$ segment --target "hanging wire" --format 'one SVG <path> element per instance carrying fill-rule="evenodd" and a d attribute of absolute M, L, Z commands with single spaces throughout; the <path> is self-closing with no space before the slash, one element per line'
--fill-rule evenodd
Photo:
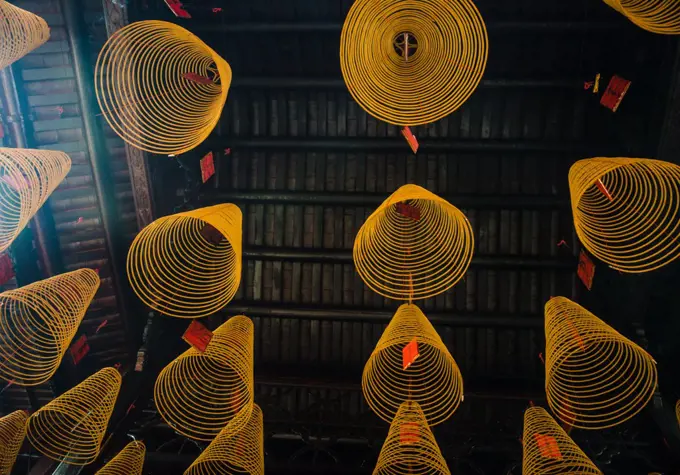
<path fill-rule="evenodd" d="M 146 449 L 144 444 L 135 440 L 127 444 L 123 450 L 122 450 L 102 468 L 94 475 L 141 475 L 143 467 Z"/>
<path fill-rule="evenodd" d="M 44 19 L 36 15 L 10 4 L 4 0 L 0 0 L 0 45 L 0 70 L 5 68 L 48 41 L 50 34 L 50 30 Z"/>
<path fill-rule="evenodd" d="M 627 17 L 628 19 L 641 28 L 654 33 L 670 35 L 680 34 L 680 2 L 677 0 L 603 0 L 607 4 Z"/>
<path fill-rule="evenodd" d="M 26 433 L 26 424 L 28 417 L 28 413 L 22 410 L 18 410 L 0 418 L 0 475 L 8 475 L 12 473 L 12 469 L 24 440 Z"/>
<path fill-rule="evenodd" d="M 657 385 L 657 375 L 656 362 L 645 350 L 622 335 L 584 308 L 564 297 L 553 297 L 545 305 L 546 356 L 545 360 L 546 378 L 545 385 L 548 404 L 555 415 L 561 420 L 574 427 L 585 429 L 602 429 L 615 426 L 633 417 L 644 408 L 653 395 Z"/>

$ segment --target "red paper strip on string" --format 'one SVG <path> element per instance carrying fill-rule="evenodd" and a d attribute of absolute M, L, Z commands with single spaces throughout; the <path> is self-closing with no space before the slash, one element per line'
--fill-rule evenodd
<path fill-rule="evenodd" d="M 628 91 L 632 81 L 627 80 L 615 75 L 611 79 L 600 101 L 601 104 L 614 112 L 616 112 L 621 103 L 621 102 Z"/>
<path fill-rule="evenodd" d="M 582 351 L 585 351 L 586 347 L 580 334 L 573 324 L 572 324 L 571 320 L 567 319 L 567 325 L 569 326 L 571 333 L 573 339 L 576 340 L 579 346 Z"/>
<path fill-rule="evenodd" d="M 3 253 L 5 254 L 0 255 L 0 285 L 3 285 L 13 278 L 15 274 L 11 258 L 8 253 Z"/>
<path fill-rule="evenodd" d="M 417 339 L 415 337 L 412 341 L 405 345 L 402 351 L 403 363 L 403 369 L 405 370 L 409 368 L 415 361 L 418 358 L 419 354 Z"/>
<path fill-rule="evenodd" d="M 202 178 L 202 182 L 205 183 L 215 174 L 215 170 L 213 154 L 214 153 L 210 152 L 204 156 L 200 161 L 200 165 Z"/>
<path fill-rule="evenodd" d="M 210 224 L 205 224 L 201 230 L 201 236 L 209 243 L 215 245 L 219 245 L 222 240 L 224 239 L 224 235 L 218 230 Z"/>
<path fill-rule="evenodd" d="M 0 178 L 0 180 L 4 182 L 11 187 L 17 191 L 19 191 L 29 188 L 30 182 L 23 175 L 19 174 L 12 175 L 5 175 Z"/>
<path fill-rule="evenodd" d="M 183 74 L 183 77 L 188 80 L 201 84 L 208 85 L 213 83 L 213 82 L 210 78 L 193 73 L 189 72 L 191 73 L 187 73 Z"/>
<path fill-rule="evenodd" d="M 542 456 L 548 458 L 559 460 L 563 459 L 555 438 L 549 435 L 534 434 L 534 438 L 535 438 Z"/>
<path fill-rule="evenodd" d="M 202 353 L 205 351 L 212 338 L 213 334 L 211 331 L 198 321 L 194 320 L 190 324 L 182 337 L 182 339 L 188 343 L 197 350 Z"/>
<path fill-rule="evenodd" d="M 175 15 L 180 18 L 191 18 L 191 15 L 183 8 L 183 4 L 178 0 L 165 0 L 166 4 Z"/>
<path fill-rule="evenodd" d="M 401 215 L 412 219 L 416 221 L 420 220 L 421 215 L 420 214 L 420 210 L 417 208 L 404 202 L 400 202 L 395 205 L 397 213 L 401 214 Z"/>
<path fill-rule="evenodd" d="M 597 188 L 607 197 L 609 201 L 613 201 L 613 197 L 612 196 L 604 184 L 601 180 L 602 179 L 597 179 L 596 184 Z"/>
<path fill-rule="evenodd" d="M 408 126 L 401 129 L 402 136 L 403 135 L 410 147 L 414 154 L 416 154 L 419 148 L 419 144 L 417 139 Z"/>
<path fill-rule="evenodd" d="M 77 365 L 89 352 L 90 348 L 87 337 L 84 333 L 71 347 L 69 350 L 74 364 Z"/>
<path fill-rule="evenodd" d="M 594 276 L 595 269 L 595 265 L 586 253 L 582 250 L 579 257 L 578 269 L 577 272 L 578 276 L 588 290 L 591 290 Z"/>
<path fill-rule="evenodd" d="M 412 422 L 404 422 L 400 428 L 400 444 L 412 444 L 416 443 L 420 440 L 419 427 L 418 423 Z"/>

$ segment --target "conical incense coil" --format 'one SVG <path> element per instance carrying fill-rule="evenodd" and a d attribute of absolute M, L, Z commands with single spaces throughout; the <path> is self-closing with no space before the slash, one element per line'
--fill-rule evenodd
<path fill-rule="evenodd" d="M 228 63 L 196 36 L 182 27 L 169 22 L 150 20 L 132 23 L 114 33 L 107 41 L 98 57 L 95 73 L 95 87 L 100 107 L 108 123 L 121 138 L 134 147 L 157 154 L 181 154 L 193 149 L 206 139 L 219 120 L 227 97 L 233 74 Z"/>
<path fill-rule="evenodd" d="M 101 370 L 60 396 L 56 398 L 30 416 L 28 420 L 27 435 L 34 448 L 44 455 L 54 460 L 74 465 L 86 465 L 94 461 L 98 456 L 103 438 L 119 392 L 122 381 L 121 375 L 116 369 L 109 367 Z"/>
<path fill-rule="evenodd" d="M 656 160 L 632 158 L 592 158 L 576 162 L 570 169 L 569 179 L 575 230 L 584 247 L 596 257 L 618 271 L 632 273 L 648 272 L 660 268 L 680 256 L 680 166 Z"/>
<path fill-rule="evenodd" d="M 523 462 L 522 475 L 561 475 L 567 473 L 573 473 L 583 475 L 601 475 L 602 473 L 567 434 L 543 408 L 537 407 L 531 407 L 526 410 L 524 417 L 523 448 Z"/>
<path fill-rule="evenodd" d="M 43 150 L 0 148 L 0 253 L 4 252 L 25 227 L 30 220 L 70 171 L 71 163 L 69 156 L 62 152 Z M 4 1 L 0 0 L 0 16 Z"/>
<path fill-rule="evenodd" d="M 448 1 L 444 0 L 357 0 L 353 4 L 345 20 L 341 34 L 340 61 L 344 80 L 353 98 L 366 112 L 383 121 L 400 126 L 415 126 L 434 122 L 454 112 L 470 97 L 480 83 L 485 70 L 488 53 L 488 40 L 486 27 L 481 15 L 471 0 Z"/>
<path fill-rule="evenodd" d="M 177 358 L 162 370 L 156 381 L 154 399 L 159 413 L 168 424 L 177 432 L 188 437 L 201 440 L 211 440 L 230 422 L 233 431 L 246 424 L 249 418 L 254 399 L 253 353 L 254 331 L 252 320 L 244 316 L 236 316 L 231 318 L 216 330 L 204 353 L 192 347 Z"/>
<path fill-rule="evenodd" d="M 388 435 L 383 445 L 373 475 L 433 475 L 438 474 L 449 475 L 450 472 L 420 406 L 415 401 L 405 401 L 400 407 L 391 423 Z"/>
<path fill-rule="evenodd" d="M 142 442 L 132 441 L 101 469 L 95 475 L 141 475 L 146 451 L 145 446 Z"/>
<path fill-rule="evenodd" d="M 676 34 L 680 34 L 680 3 L 676 0 L 603 0 L 607 4 L 627 17 L 636 25 L 650 32 L 669 35 Z"/>
<path fill-rule="evenodd" d="M 0 70 L 5 68 L 48 41 L 50 34 L 50 30 L 44 19 L 34 14 L 12 5 L 4 0 L 0 0 L 0 33 Z"/>
<path fill-rule="evenodd" d="M 553 413 L 561 420 L 571 426 L 586 429 L 602 429 L 612 427 L 631 418 L 644 408 L 653 395 L 657 384 L 657 374 L 656 363 L 648 353 L 581 306 L 564 297 L 556 297 L 549 300 L 545 307 L 546 356 L 545 360 L 546 376 L 545 386 L 548 403 Z"/>
<path fill-rule="evenodd" d="M 242 264 L 242 215 L 239 208 L 232 204 L 222 204 L 160 218 L 143 229 L 137 236 L 131 246 L 127 260 L 127 269 L 130 282 L 137 296 L 148 306 L 165 315 L 182 318 L 195 318 L 207 316 L 222 309 L 234 296 L 240 284 Z"/>
<path fill-rule="evenodd" d="M 366 285 L 380 295 L 397 300 L 408 301 L 431 297 L 450 289 L 465 275 L 472 258 L 474 247 L 474 237 L 470 223 L 461 211 L 440 197 L 416 185 L 405 185 L 394 192 L 370 215 L 357 234 L 353 249 L 353 259 L 357 271 Z"/>
<path fill-rule="evenodd" d="M 392 421 L 404 401 L 411 400 L 418 403 L 430 426 L 443 422 L 455 412 L 463 398 L 463 380 L 458 366 L 434 328 L 424 314 L 416 305 L 405 304 L 400 306 L 375 347 L 364 368 L 362 379 L 363 394 L 369 406 L 382 419 L 388 422 Z"/>
<path fill-rule="evenodd" d="M 184 473 L 184 475 L 222 475 L 237 474 L 264 475 L 263 416 L 260 407 L 254 404 L 246 425 L 236 431 L 230 422 Z"/>
<path fill-rule="evenodd" d="M 40 384 L 50 379 L 56 371 L 100 285 L 100 278 L 93 269 L 79 269 L 0 294 L 0 379 L 11 380 L 18 385 L 31 386 Z"/>
<path fill-rule="evenodd" d="M 28 416 L 27 411 L 19 410 L 0 418 L 0 475 L 10 475 L 16 459 L 25 437 L 26 431 L 26 423 Z"/>

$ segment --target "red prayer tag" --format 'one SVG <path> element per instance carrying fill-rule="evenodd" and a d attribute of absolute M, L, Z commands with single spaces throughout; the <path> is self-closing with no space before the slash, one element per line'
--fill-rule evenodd
<path fill-rule="evenodd" d="M 88 342 L 87 337 L 84 333 L 70 348 L 70 353 L 74 364 L 77 365 L 88 353 L 90 349 L 89 343 Z"/>
<path fill-rule="evenodd" d="M 419 427 L 418 423 L 412 422 L 406 422 L 401 425 L 400 430 L 400 444 L 411 444 L 416 443 L 420 440 Z"/>
<path fill-rule="evenodd" d="M 182 337 L 182 339 L 191 345 L 197 350 L 202 353 L 205 351 L 212 338 L 213 335 L 211 331 L 198 321 L 194 320 L 190 324 Z"/>
<path fill-rule="evenodd" d="M 403 357 L 403 369 L 405 370 L 409 368 L 415 361 L 419 355 L 417 339 L 415 338 L 405 346 L 402 351 Z"/>
<path fill-rule="evenodd" d="M 214 153 L 210 152 L 204 156 L 200 161 L 200 165 L 203 183 L 206 183 L 215 173 L 215 168 L 214 163 L 213 154 Z"/>
<path fill-rule="evenodd" d="M 419 144 L 417 139 L 408 126 L 401 129 L 402 136 L 403 135 L 410 147 L 414 154 L 416 154 L 419 148 Z"/>
<path fill-rule="evenodd" d="M 555 438 L 551 436 L 547 435 L 538 434 L 534 434 L 534 437 L 537 443 L 542 456 L 548 458 L 560 460 L 562 459 L 562 455 L 560 451 Z"/>
<path fill-rule="evenodd" d="M 396 211 L 403 216 L 410 218 L 416 221 L 420 220 L 421 215 L 420 214 L 420 210 L 416 207 L 403 202 L 396 203 Z"/>
<path fill-rule="evenodd" d="M 210 78 L 196 74 L 197 73 L 185 73 L 183 76 L 185 79 L 202 84 L 206 85 L 211 84 L 213 84 L 213 82 Z"/>
<path fill-rule="evenodd" d="M 567 323 L 570 329 L 572 336 L 573 339 L 577 341 L 581 350 L 585 350 L 586 348 L 582 338 L 581 338 L 580 334 L 576 328 L 572 323 L 571 320 L 567 319 Z"/>
<path fill-rule="evenodd" d="M 29 184 L 28 180 L 24 176 L 19 174 L 13 175 L 3 175 L 0 179 L 15 190 L 20 191 L 28 188 Z"/>
<path fill-rule="evenodd" d="M 596 182 L 596 185 L 601 192 L 607 197 L 609 201 L 613 201 L 613 197 L 612 196 L 604 184 L 599 178 Z"/>
<path fill-rule="evenodd" d="M 3 253 L 5 254 L 0 255 L 0 285 L 3 285 L 15 276 L 15 275 L 11 258 L 8 253 Z"/>
<path fill-rule="evenodd" d="M 182 18 L 191 18 L 191 15 L 183 8 L 183 4 L 178 0 L 165 0 L 166 4 L 177 17 Z"/>
<path fill-rule="evenodd" d="M 627 80 L 615 75 L 611 79 L 601 99 L 601 104 L 614 112 L 616 112 L 621 102 L 628 91 L 632 81 Z"/>
<path fill-rule="evenodd" d="M 589 291 L 592 286 L 594 275 L 595 269 L 595 265 L 585 252 L 582 250 L 579 257 L 578 269 L 577 273 L 580 279 Z"/>

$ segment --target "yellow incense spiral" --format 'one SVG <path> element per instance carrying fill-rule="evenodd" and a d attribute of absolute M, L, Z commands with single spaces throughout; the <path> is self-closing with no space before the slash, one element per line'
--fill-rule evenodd
<path fill-rule="evenodd" d="M 575 230 L 584 247 L 596 257 L 620 272 L 636 273 L 647 272 L 660 268 L 680 256 L 680 166 L 658 160 L 631 158 L 592 158 L 576 162 L 568 171 Z"/>
<path fill-rule="evenodd" d="M 25 437 L 26 433 L 26 424 L 28 417 L 27 411 L 19 410 L 0 418 L 0 475 L 10 475 L 16 459 Z"/>
<path fill-rule="evenodd" d="M 54 460 L 74 465 L 86 465 L 94 461 L 98 456 L 103 438 L 119 392 L 122 381 L 120 373 L 115 368 L 107 367 L 92 375 L 73 388 L 50 402 L 29 417 L 27 431 L 30 442 L 40 453 Z"/>
<path fill-rule="evenodd" d="M 522 475 L 561 475 L 567 473 L 573 473 L 581 475 L 601 475 L 602 473 L 568 435 L 542 407 L 531 407 L 526 410 L 524 417 L 523 446 L 523 460 Z"/>
<path fill-rule="evenodd" d="M 558 418 L 572 426 L 584 429 L 602 429 L 612 427 L 631 418 L 644 408 L 653 395 L 657 384 L 657 374 L 656 363 L 648 353 L 581 306 L 564 297 L 556 297 L 549 300 L 545 307 L 546 356 L 545 362 L 546 374 L 545 388 L 548 402 L 552 411 Z"/>
<path fill-rule="evenodd" d="M 462 105 L 476 89 L 484 73 L 488 54 L 488 39 L 485 23 L 471 0 L 357 0 L 353 4 L 345 20 L 341 35 L 340 58 L 343 77 L 352 96 L 361 107 L 376 118 L 395 125 L 412 126 L 432 123 L 452 113 Z"/>
<path fill-rule="evenodd" d="M 141 475 L 143 467 L 146 450 L 145 446 L 142 442 L 132 441 L 102 468 L 95 475 Z"/>
<path fill-rule="evenodd" d="M 234 296 L 240 284 L 242 263 L 242 215 L 239 208 L 232 204 L 222 204 L 159 218 L 141 231 L 132 243 L 127 260 L 127 271 L 133 290 L 145 304 L 165 315 L 181 318 L 195 318 L 207 316 L 222 309 Z"/>
<path fill-rule="evenodd" d="M 232 430 L 237 430 L 248 421 L 254 398 L 253 354 L 254 336 L 254 329 L 252 321 L 244 316 L 234 316 L 214 331 L 211 341 L 203 354 L 192 347 L 177 358 L 162 370 L 155 384 L 155 401 L 158 411 L 165 421 L 177 432 L 188 437 L 201 440 L 211 440 L 230 422 Z"/>
<path fill-rule="evenodd" d="M 654 33 L 665 34 L 680 34 L 680 3 L 676 0 L 603 0 L 607 4 L 627 17 L 635 24 L 641 28 Z"/>
<path fill-rule="evenodd" d="M 43 18 L 10 4 L 4 0 L 0 0 L 0 42 L 0 69 L 3 69 L 45 43 L 50 38 L 50 29 Z"/>
<path fill-rule="evenodd" d="M 43 150 L 0 148 L 0 253 L 4 252 L 21 232 L 35 214 L 70 171 L 71 163 L 69 156 L 62 152 Z M 0 0 L 0 17 L 2 14 L 2 6 L 4 2 Z"/>
<path fill-rule="evenodd" d="M 449 289 L 463 277 L 471 261 L 474 248 L 474 238 L 471 225 L 463 213 L 445 200 L 417 185 L 405 185 L 394 192 L 370 215 L 357 234 L 353 249 L 353 259 L 357 271 L 366 285 L 379 294 L 389 298 L 408 301 L 432 297 Z"/>
<path fill-rule="evenodd" d="M 60 275 L 0 294 L 0 357 L 2 361 L 0 365 L 0 378 L 13 381 L 18 385 L 31 386 L 40 384 L 50 379 L 56 371 L 100 285 L 99 275 L 92 269 L 81 269 Z"/>
<path fill-rule="evenodd" d="M 189 151 L 205 140 L 218 122 L 229 91 L 232 75 L 230 65 L 196 36 L 182 27 L 169 22 L 151 20 L 132 23 L 114 33 L 107 41 L 98 57 L 95 73 L 95 87 L 100 107 L 108 123 L 119 136 L 129 144 L 146 151 L 159 154 L 179 154 Z"/>
<path fill-rule="evenodd" d="M 450 472 L 438 446 L 433 434 L 418 403 L 413 401 L 405 401 L 400 406 L 392 422 L 386 439 L 382 447 L 373 475 L 435 475 L 439 474 L 449 475 Z"/>
<path fill-rule="evenodd" d="M 362 379 L 363 394 L 369 406 L 380 418 L 388 422 L 392 421 L 404 401 L 411 400 L 418 403 L 430 426 L 443 422 L 455 412 L 463 398 L 463 380 L 458 366 L 438 334 L 427 318 L 417 306 L 412 304 L 403 304 L 399 308 L 382 335 L 364 368 Z M 416 340 L 419 356 L 404 370 L 404 347 Z"/>
<path fill-rule="evenodd" d="M 184 473 L 184 475 L 229 475 L 233 474 L 264 475 L 264 452 L 263 429 L 263 417 L 261 409 L 255 404 L 250 412 L 246 425 L 237 430 L 232 427 L 232 422 L 227 425 Z"/>

